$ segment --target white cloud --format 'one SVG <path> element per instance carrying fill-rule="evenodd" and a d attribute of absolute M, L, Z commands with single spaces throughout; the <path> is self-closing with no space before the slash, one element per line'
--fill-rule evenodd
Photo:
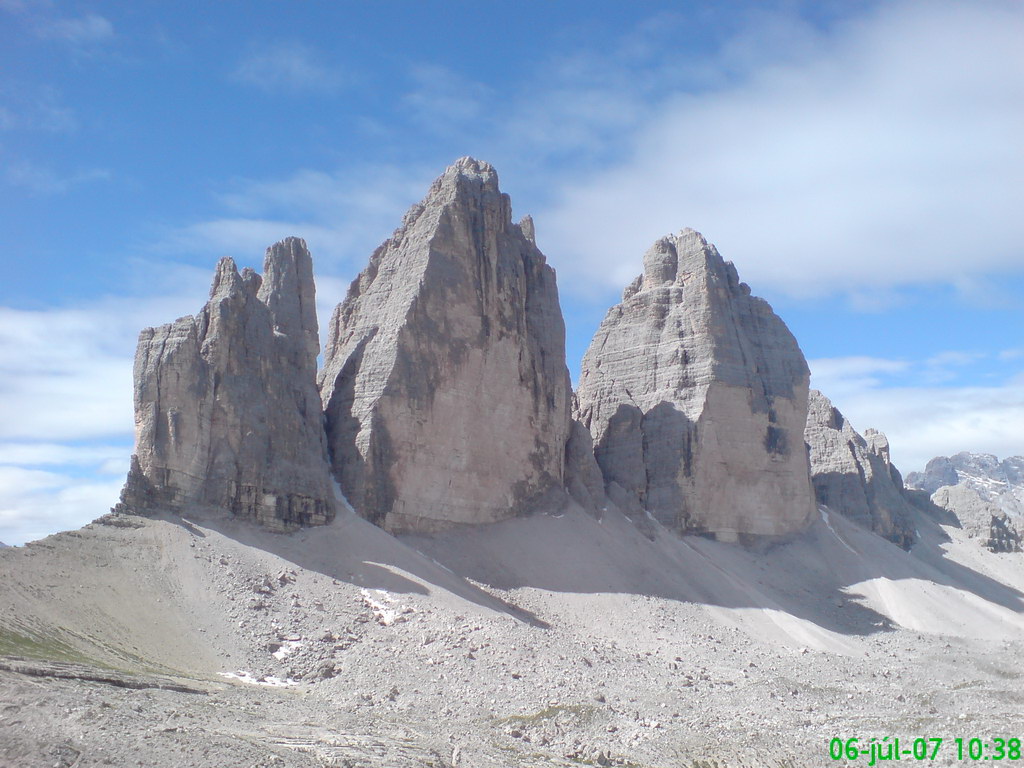
<path fill-rule="evenodd" d="M 5 87 L 0 86 L 0 95 L 7 103 L 0 107 L 0 130 L 36 130 L 52 133 L 71 133 L 77 129 L 78 121 L 74 111 L 63 104 L 57 90 L 49 86 L 20 87 L 16 88 L 9 84 Z"/>
<path fill-rule="evenodd" d="M 966 4 L 905 2 L 884 4 L 826 34 L 795 25 L 774 41 L 771 26 L 736 39 L 728 56 L 747 51 L 749 63 L 723 87 L 687 92 L 675 89 L 632 136 L 626 158 L 608 170 L 583 175 L 562 186 L 557 206 L 537 213 L 545 250 L 558 255 L 563 284 L 621 286 L 640 270 L 640 255 L 657 237 L 686 225 L 699 229 L 737 264 L 745 281 L 795 295 L 857 294 L 863 297 L 911 283 L 958 283 L 973 275 L 1024 270 L 1024 221 L 1015 205 L 1024 186 L 1024 147 L 1018 138 L 1024 121 L 1024 60 L 1018 49 L 1024 34 L 1024 5 L 995 1 Z"/>
<path fill-rule="evenodd" d="M 106 513 L 117 500 L 122 483 L 121 479 L 102 482 L 82 482 L 72 477 L 53 473 L 31 473 L 0 467 L 0 541 L 10 545 L 17 545 L 60 531 L 79 527 Z"/>
<path fill-rule="evenodd" d="M 909 370 L 911 365 L 908 361 L 879 358 L 867 356 L 852 356 L 839 358 L 820 358 L 807 361 L 812 372 L 811 386 L 820 390 L 827 396 L 833 399 L 847 392 L 858 392 L 881 385 L 895 375 L 902 374 Z"/>
<path fill-rule="evenodd" d="M 167 322 L 198 310 L 206 299 L 206 288 L 200 288 L 193 268 L 162 265 L 159 284 L 167 291 L 163 295 L 109 298 L 78 307 L 29 310 L 0 307 L 0 441 L 47 441 L 62 442 L 130 436 L 133 430 L 132 399 L 132 369 L 137 335 L 141 328 Z"/>
<path fill-rule="evenodd" d="M 159 251 L 205 253 L 234 256 L 241 263 L 262 264 L 262 254 L 267 246 L 289 235 L 303 236 L 312 252 L 317 276 L 331 277 L 361 269 L 372 252 L 395 228 L 410 205 L 420 199 L 436 172 L 413 166 L 404 168 L 376 165 L 367 165 L 345 172 L 330 173 L 301 169 L 285 178 L 260 180 L 236 179 L 219 198 L 230 215 L 194 223 L 169 234 L 158 247 Z"/>
<path fill-rule="evenodd" d="M 316 308 L 319 326 L 321 346 L 322 349 L 327 341 L 327 334 L 330 319 L 336 306 L 345 298 L 351 281 L 340 278 L 318 275 L 315 280 L 317 293 L 316 298 Z"/>
<path fill-rule="evenodd" d="M 269 92 L 293 91 L 308 92 L 323 92 L 332 91 L 344 84 L 345 79 L 340 71 L 320 62 L 320 55 L 311 47 L 295 41 L 282 41 L 261 47 L 254 51 L 240 62 L 232 73 L 232 80 L 256 86 Z"/>
<path fill-rule="evenodd" d="M 41 37 L 60 40 L 79 45 L 106 42 L 114 37 L 114 28 L 111 22 L 104 17 L 94 13 L 91 13 L 79 18 L 69 17 L 60 17 L 40 19 L 37 26 L 37 32 Z"/>
<path fill-rule="evenodd" d="M 1024 454 L 1024 373 L 1006 376 L 1001 383 L 991 386 L 928 386 L 931 360 L 913 364 L 874 358 L 841 358 L 810 361 L 813 387 L 820 389 L 861 432 L 868 427 L 881 428 L 889 437 L 894 463 L 904 472 L 922 469 L 928 460 L 939 455 L 950 455 L 964 450 L 1005 456 Z"/>
<path fill-rule="evenodd" d="M 44 466 L 106 466 L 108 462 L 121 460 L 127 454 L 124 446 L 97 444 L 78 445 L 48 442 L 0 442 L 0 468 L 15 466 L 27 467 Z M 127 463 L 123 469 L 127 470 Z"/>
<path fill-rule="evenodd" d="M 112 177 L 107 169 L 91 169 L 68 174 L 60 174 L 49 168 L 36 165 L 27 161 L 11 163 L 6 170 L 6 180 L 10 185 L 23 188 L 34 194 L 41 195 L 64 194 L 74 187 L 97 181 L 106 181 Z"/>

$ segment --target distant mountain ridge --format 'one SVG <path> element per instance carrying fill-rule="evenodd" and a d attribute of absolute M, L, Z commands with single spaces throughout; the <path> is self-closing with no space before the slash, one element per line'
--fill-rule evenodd
<path fill-rule="evenodd" d="M 906 478 L 906 486 L 934 493 L 942 486 L 965 485 L 978 493 L 983 499 L 997 503 L 1001 509 L 1009 514 L 1024 515 L 1024 456 L 1012 456 L 1000 461 L 995 455 L 981 453 L 961 452 L 951 456 L 939 456 L 929 461 L 923 472 L 910 472 Z"/>
<path fill-rule="evenodd" d="M 966 452 L 961 452 L 951 456 L 940 456 L 929 461 L 924 471 L 909 473 L 906 479 L 907 487 L 929 494 L 932 503 L 954 514 L 966 530 L 974 536 L 980 537 L 988 548 L 994 551 L 1021 551 L 1024 540 L 1024 456 L 1013 456 L 1000 461 L 996 455 Z"/>

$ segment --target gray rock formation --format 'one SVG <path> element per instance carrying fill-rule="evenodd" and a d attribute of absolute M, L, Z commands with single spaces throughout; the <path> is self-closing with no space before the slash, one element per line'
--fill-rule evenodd
<path fill-rule="evenodd" d="M 902 477 L 890 459 L 888 442 L 883 433 L 868 428 L 862 437 L 825 396 L 816 390 L 810 390 L 807 424 L 804 435 L 809 451 L 812 481 L 818 502 L 852 519 L 906 549 L 913 543 L 912 509 L 904 494 Z"/>
<path fill-rule="evenodd" d="M 136 443 L 128 479 L 116 511 L 142 513 L 162 508 L 179 511 L 196 505 L 218 507 L 277 531 L 329 522 L 336 512 L 328 463 L 323 420 L 315 379 L 318 342 L 311 257 L 302 239 L 289 238 L 267 249 L 262 280 L 251 268 L 239 273 L 229 257 L 219 262 L 208 302 L 199 314 L 141 332 L 134 366 Z"/>
<path fill-rule="evenodd" d="M 584 357 L 578 391 L 578 417 L 590 431 L 610 499 L 627 510 L 645 509 L 662 523 L 676 530 L 711 534 L 723 540 L 786 536 L 806 528 L 816 511 L 803 435 L 806 417 L 809 371 L 795 339 L 765 301 L 752 297 L 732 266 L 698 233 L 688 229 L 657 241 L 644 257 L 644 273 L 625 290 L 622 302 L 609 311 Z"/>
<path fill-rule="evenodd" d="M 593 439 L 587 428 L 578 419 L 572 419 L 565 452 L 565 487 L 574 500 L 587 510 L 596 512 L 604 508 L 607 502 L 603 476 L 595 457 Z M 573 399 L 573 410 L 578 412 L 578 403 Z"/>
<path fill-rule="evenodd" d="M 907 485 L 929 495 L 932 503 L 956 516 L 960 524 L 970 535 L 979 539 L 983 545 L 995 552 L 1021 551 L 1024 530 L 1024 457 L 1014 456 L 1001 461 L 994 455 L 962 452 L 950 457 L 937 457 L 929 461 L 924 472 L 907 474 Z"/>
<path fill-rule="evenodd" d="M 450 525 L 496 521 L 525 512 L 544 494 L 562 487 L 569 419 L 570 384 L 564 356 L 564 329 L 553 271 L 535 245 L 532 221 L 512 224 L 510 198 L 499 191 L 497 174 L 489 164 L 463 157 L 434 182 L 425 199 L 407 212 L 398 231 L 377 249 L 332 316 L 320 383 L 334 474 L 352 506 L 364 516 L 391 531 L 433 531 Z"/>
<path fill-rule="evenodd" d="M 907 475 L 907 486 L 934 493 L 943 486 L 965 485 L 977 491 L 984 500 L 993 502 L 1001 510 L 1011 515 L 1024 515 L 1024 456 L 1013 456 L 1001 461 L 994 455 L 962 452 L 950 457 L 936 457 L 929 461 L 924 472 L 912 472 Z"/>
<path fill-rule="evenodd" d="M 980 543 L 993 552 L 1021 552 L 1022 539 L 1017 519 L 1010 517 L 995 504 L 982 498 L 976 490 L 966 485 L 946 485 L 937 489 L 931 496 L 932 503 L 954 514 L 960 525 L 971 537 L 979 539 Z"/>

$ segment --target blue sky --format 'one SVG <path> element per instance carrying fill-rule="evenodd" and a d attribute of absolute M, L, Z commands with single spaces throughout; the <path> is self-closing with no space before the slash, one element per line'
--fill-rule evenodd
<path fill-rule="evenodd" d="M 886 430 L 901 469 L 919 469 L 930 456 L 968 450 L 1024 454 L 1024 56 L 1024 5 L 1016 2 L 515 2 L 245 2 L 181 3 L 0 0 L 0 221 L 4 235 L 0 289 L 0 540 L 14 544 L 95 518 L 115 501 L 131 446 L 131 364 L 137 330 L 199 310 L 218 256 L 259 267 L 265 246 L 287 234 L 304 236 L 313 250 L 323 318 L 371 253 L 447 164 L 467 153 L 494 163 L 518 215 L 534 214 L 540 246 L 558 271 L 572 375 L 600 319 L 639 268 L 642 253 L 658 236 L 689 225 L 703 232 L 789 324 L 811 363 L 814 381 L 858 426 Z"/>

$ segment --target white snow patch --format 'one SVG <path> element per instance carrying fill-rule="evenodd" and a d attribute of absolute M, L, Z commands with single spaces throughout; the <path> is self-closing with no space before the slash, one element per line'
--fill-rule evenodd
<path fill-rule="evenodd" d="M 296 640 L 285 640 L 279 649 L 273 652 L 272 656 L 281 661 L 291 654 L 300 647 L 303 645 L 302 641 Z"/>
<path fill-rule="evenodd" d="M 836 537 L 844 547 L 854 554 L 860 556 L 839 534 L 832 525 L 829 518 L 829 513 L 825 507 L 819 507 L 819 511 L 823 520 L 828 528 Z"/>
<path fill-rule="evenodd" d="M 221 672 L 217 675 L 224 677 L 237 680 L 243 683 L 262 686 L 273 687 L 287 687 L 299 685 L 299 681 L 290 679 L 283 679 L 272 676 L 259 679 L 254 677 L 251 673 L 243 670 L 238 672 Z"/>
<path fill-rule="evenodd" d="M 387 605 L 393 602 L 391 595 L 385 590 L 371 590 L 381 598 L 378 600 L 373 597 L 370 590 L 363 588 L 360 591 L 365 604 L 373 610 L 378 619 L 381 624 L 388 625 L 392 624 L 398 616 L 398 609 Z"/>

